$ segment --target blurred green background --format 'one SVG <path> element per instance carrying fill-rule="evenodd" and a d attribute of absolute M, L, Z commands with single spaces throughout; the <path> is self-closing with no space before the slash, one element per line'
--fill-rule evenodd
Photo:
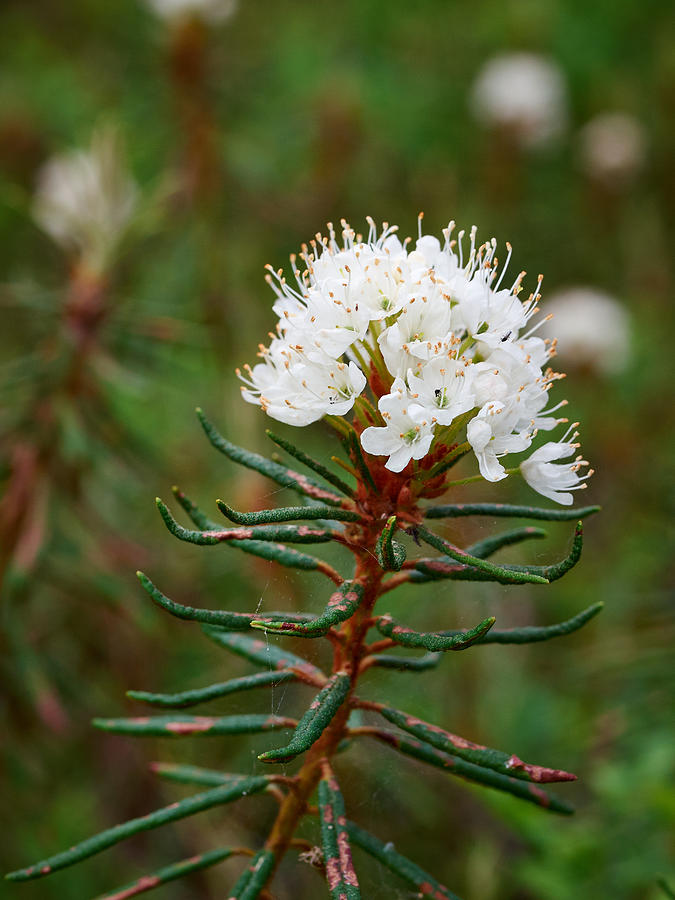
<path fill-rule="evenodd" d="M 603 504 L 604 513 L 589 521 L 582 564 L 551 588 L 450 584 L 391 594 L 389 609 L 422 630 L 475 624 L 477 612 L 496 615 L 500 626 L 558 621 L 601 599 L 607 608 L 585 631 L 549 645 L 475 648 L 428 674 L 368 673 L 370 693 L 479 741 L 579 773 L 581 780 L 560 790 L 578 806 L 576 817 L 564 820 L 487 791 L 478 792 L 369 744 L 350 751 L 340 769 L 350 815 L 437 875 L 465 900 L 658 900 L 658 875 L 671 877 L 675 813 L 672 666 L 672 477 L 668 466 L 674 412 L 666 389 L 673 334 L 672 263 L 675 109 L 675 43 L 665 0 L 466 2 L 246 2 L 221 25 L 164 21 L 140 0 L 4 1 L 0 34 L 0 370 L 2 598 L 3 870 L 17 868 L 181 795 L 181 788 L 152 778 L 147 763 L 158 758 L 253 772 L 265 739 L 133 741 L 94 732 L 88 720 L 140 711 L 123 696 L 126 689 L 172 690 L 202 685 L 248 671 L 202 638 L 198 629 L 163 616 L 140 591 L 133 573 L 140 567 L 176 600 L 235 609 L 323 608 L 327 585 L 239 557 L 234 550 L 177 545 L 165 531 L 152 502 L 176 482 L 209 512 L 219 496 L 241 509 L 284 499 L 273 487 L 222 459 L 207 445 L 192 411 L 199 403 L 230 439 L 267 453 L 264 415 L 241 402 L 233 368 L 250 360 L 274 322 L 262 266 L 280 266 L 328 220 L 349 219 L 358 229 L 367 213 L 414 234 L 420 209 L 428 231 L 439 232 L 450 218 L 515 245 L 514 268 L 545 273 L 544 294 L 583 283 L 613 295 L 631 317 L 630 353 L 624 370 L 608 378 L 590 366 L 571 368 L 563 389 L 596 473 L 582 501 Z M 106 304 L 77 391 L 64 391 L 62 376 L 75 352 L 66 315 L 76 273 L 72 261 L 38 227 L 30 214 L 37 172 L 50 155 L 87 145 L 100 123 L 117 124 L 140 192 L 137 221 L 101 283 Z M 8 897 L 82 900 L 171 861 L 226 842 L 262 842 L 274 801 L 258 798 L 140 838 L 35 884 L 0 887 Z M 528 151 L 502 131 L 477 124 L 470 111 L 470 88 L 486 60 L 512 50 L 541 53 L 558 63 L 568 90 L 568 119 L 557 141 Z M 580 128 L 607 110 L 635 115 L 645 133 L 645 160 L 626 183 L 608 185 L 591 176 L 579 161 Z M 235 861 L 162 889 L 165 898 L 222 898 L 239 870 Z M 303 709 L 304 689 L 278 689 L 221 702 L 223 712 Z M 308 866 L 287 863 L 275 891 L 281 900 L 324 896 L 321 880 Z M 411 897 L 405 887 L 358 855 L 364 898 Z M 566 550 L 570 528 L 552 523 L 549 540 L 504 559 L 552 560 Z M 510 481 L 457 496 L 508 501 L 533 498 Z M 497 525 L 484 519 L 457 524 L 448 532 L 469 542 Z M 317 425 L 302 437 L 318 455 L 332 452 L 329 436 Z"/>

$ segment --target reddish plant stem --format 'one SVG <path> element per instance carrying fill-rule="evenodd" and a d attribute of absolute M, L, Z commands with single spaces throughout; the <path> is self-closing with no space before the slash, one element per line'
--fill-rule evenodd
<path fill-rule="evenodd" d="M 339 630 L 341 641 L 333 641 L 333 672 L 347 671 L 351 678 L 351 691 L 331 723 L 320 738 L 305 755 L 303 764 L 295 779 L 295 789 L 289 792 L 280 806 L 265 846 L 275 854 L 276 861 L 275 870 L 288 849 L 293 845 L 294 835 L 302 818 L 311 811 L 309 800 L 322 775 L 322 768 L 334 756 L 341 741 L 348 733 L 347 721 L 352 707 L 351 698 L 361 670 L 361 661 L 366 651 L 366 635 L 372 624 L 372 610 L 381 592 L 381 579 L 384 574 L 372 552 L 377 536 L 377 524 L 363 527 L 350 543 L 350 547 L 356 558 L 355 580 L 362 584 L 364 591 L 362 603 L 352 617 L 344 623 Z M 275 875 L 272 871 L 267 882 Z"/>

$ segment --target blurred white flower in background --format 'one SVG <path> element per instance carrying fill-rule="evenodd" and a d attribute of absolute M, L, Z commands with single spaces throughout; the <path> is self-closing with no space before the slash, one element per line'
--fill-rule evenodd
<path fill-rule="evenodd" d="M 589 287 L 577 287 L 552 294 L 547 301 L 546 308 L 553 318 L 542 326 L 541 333 L 543 337 L 556 338 L 558 355 L 562 361 L 569 365 L 590 369 L 601 374 L 615 374 L 624 370 L 629 363 L 630 335 L 630 320 L 627 312 L 618 301 L 605 293 Z"/>
<path fill-rule="evenodd" d="M 647 141 L 644 129 L 640 122 L 629 114 L 619 112 L 598 114 L 584 126 L 579 135 L 579 148 L 581 164 L 586 174 L 612 188 L 620 188 L 633 179 L 644 166 L 647 153 Z"/>
<path fill-rule="evenodd" d="M 33 205 L 33 216 L 38 225 L 58 244 L 68 252 L 78 255 L 87 266 L 97 271 L 102 270 L 117 246 L 136 209 L 138 197 L 138 189 L 127 168 L 125 156 L 117 129 L 106 127 L 94 132 L 89 150 L 72 151 L 51 158 L 39 171 Z"/>
<path fill-rule="evenodd" d="M 199 18 L 210 24 L 219 24 L 231 17 L 236 11 L 238 4 L 238 0 L 147 0 L 148 4 L 159 17 L 169 20 L 194 17 Z"/>
<path fill-rule="evenodd" d="M 486 126 L 506 130 L 521 146 L 534 147 L 546 144 L 562 132 L 567 124 L 567 89 L 562 71 L 554 61 L 542 56 L 528 53 L 515 53 L 495 57 L 487 62 L 478 75 L 471 92 L 471 107 L 476 118 Z"/>

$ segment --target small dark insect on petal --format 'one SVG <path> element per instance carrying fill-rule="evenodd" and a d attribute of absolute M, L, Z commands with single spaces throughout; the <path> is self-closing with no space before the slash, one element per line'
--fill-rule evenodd
<path fill-rule="evenodd" d="M 507 341 L 510 336 L 512 332 L 510 331 L 509 331 L 502 337 L 501 342 L 503 342 Z"/>

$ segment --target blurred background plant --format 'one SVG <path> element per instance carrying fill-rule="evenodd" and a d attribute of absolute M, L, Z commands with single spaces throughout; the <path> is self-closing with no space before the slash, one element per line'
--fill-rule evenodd
<path fill-rule="evenodd" d="M 272 324 L 271 294 L 262 281 L 262 264 L 280 265 L 326 219 L 388 216 L 413 232 L 419 208 L 430 232 L 456 218 L 513 243 L 530 274 L 545 273 L 544 296 L 602 340 L 560 361 L 570 372 L 565 391 L 584 426 L 584 451 L 598 470 L 586 499 L 606 508 L 589 526 L 583 564 L 548 591 L 545 610 L 524 587 L 517 596 L 494 584 L 433 588 L 416 598 L 418 625 L 438 620 L 438 602 L 451 604 L 458 621 L 501 610 L 500 626 L 560 620 L 599 599 L 607 602 L 600 624 L 557 645 L 458 654 L 442 693 L 410 688 L 425 719 L 450 719 L 472 739 L 511 744 L 570 767 L 582 777 L 569 791 L 579 808 L 575 821 L 550 821 L 501 797 L 474 797 L 449 783 L 386 765 L 367 771 L 367 793 L 344 793 L 373 825 L 384 816 L 411 854 L 468 900 L 658 899 L 658 876 L 668 876 L 675 809 L 672 710 L 672 481 L 668 475 L 673 414 L 665 392 L 672 330 L 673 146 L 675 111 L 675 56 L 665 0 L 645 4 L 558 2 L 382 4 L 198 3 L 5 2 L 1 15 L 0 134 L 1 379 L 0 436 L 4 799 L 12 818 L 1 851 L 5 871 L 163 802 L 146 764 L 173 749 L 93 733 L 90 716 L 125 714 L 127 688 L 170 690 L 240 674 L 236 666 L 151 607 L 136 587 L 135 568 L 160 572 L 176 598 L 196 605 L 277 608 L 320 609 L 321 593 L 223 549 L 207 557 L 186 547 L 169 555 L 151 499 L 176 480 L 206 507 L 216 492 L 240 508 L 264 505 L 269 486 L 213 458 L 201 439 L 191 409 L 199 402 L 244 446 L 263 447 L 263 417 L 240 401 L 232 370 Z M 81 898 L 205 844 L 204 833 L 228 839 L 216 814 L 199 824 L 134 842 L 46 882 L 12 889 L 12 896 Z M 489 93 L 488 72 L 509 59 L 550 74 L 518 88 L 519 105 Z M 598 329 L 597 293 L 614 305 L 612 365 L 605 365 L 609 327 Z M 217 869 L 192 880 L 191 897 L 222 897 Z M 242 772 L 255 765 L 250 740 L 232 741 L 227 748 Z M 286 896 L 310 898 L 316 882 L 287 872 Z M 222 746 L 194 746 L 195 763 L 221 763 Z M 392 896 L 372 868 L 365 896 Z M 258 835 L 261 824 L 248 809 L 237 827 Z M 467 542 L 494 528 L 490 521 L 460 531 Z M 317 456 L 331 444 L 314 430 Z M 399 614 L 408 599 L 403 591 L 390 610 Z M 385 673 L 372 688 L 387 698 Z M 503 500 L 520 499 L 510 484 Z"/>

